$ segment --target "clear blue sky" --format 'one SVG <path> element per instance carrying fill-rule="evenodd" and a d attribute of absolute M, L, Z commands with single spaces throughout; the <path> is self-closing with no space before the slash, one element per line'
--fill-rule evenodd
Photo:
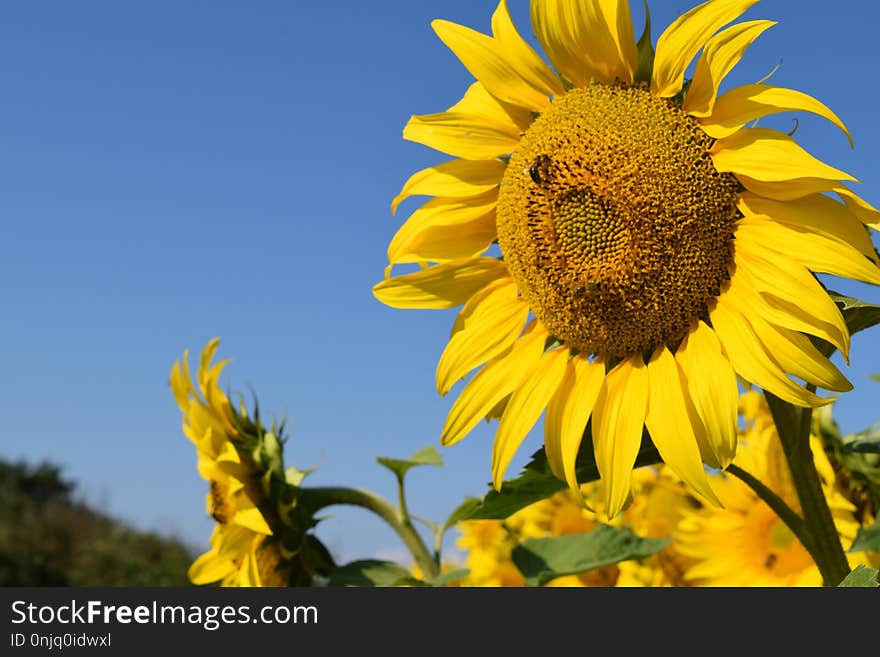
<path fill-rule="evenodd" d="M 264 1 L 5 2 L 0 9 L 0 268 L 3 304 L 0 314 L 0 457 L 59 462 L 89 500 L 138 525 L 180 535 L 198 547 L 206 546 L 212 524 L 204 515 L 205 484 L 196 474 L 194 449 L 180 432 L 180 415 L 167 384 L 170 367 L 186 347 L 196 354 L 211 337 L 221 336 L 220 356 L 234 359 L 223 379 L 235 391 L 257 390 L 263 410 L 288 414 L 292 433 L 285 456 L 299 467 L 321 466 L 310 483 L 360 485 L 391 497 L 394 482 L 374 460 L 377 455 L 404 456 L 436 440 L 453 396 L 441 399 L 434 388 L 434 369 L 455 313 L 388 309 L 373 298 L 370 287 L 382 277 L 388 240 L 417 202 L 409 200 L 393 218 L 388 204 L 410 173 L 446 158 L 400 138 L 409 114 L 441 111 L 459 99 L 471 78 L 430 29 L 430 19 L 443 17 L 487 32 L 494 0 L 298 2 Z M 757 81 L 782 60 L 773 83 L 813 93 L 840 114 L 856 138 L 855 151 L 832 125 L 801 114 L 798 138 L 811 152 L 861 179 L 860 194 L 880 206 L 880 130 L 877 125 L 876 30 L 880 13 L 872 1 L 764 0 L 745 15 L 781 21 L 755 44 L 727 84 Z M 465 496 L 485 493 L 494 426 L 483 425 L 462 443 L 442 450 L 447 467 L 412 472 L 409 503 L 415 512 L 439 521 Z M 880 369 L 879 329 L 854 338 L 850 377 L 856 387 L 837 404 L 837 418 L 848 432 L 877 420 L 878 387 L 867 375 Z M 318 531 L 339 557 L 348 559 L 400 548 L 393 534 L 364 512 L 339 509 Z M 655 35 L 692 1 L 653 1 Z M 831 284 L 843 291 L 880 304 L 880 291 L 867 285 Z M 529 39 L 527 0 L 509 0 L 515 20 Z M 515 473 L 542 440 L 535 432 L 510 468 Z M 792 114 L 770 124 L 789 129 Z M 640 27 L 641 2 L 631 3 Z"/>

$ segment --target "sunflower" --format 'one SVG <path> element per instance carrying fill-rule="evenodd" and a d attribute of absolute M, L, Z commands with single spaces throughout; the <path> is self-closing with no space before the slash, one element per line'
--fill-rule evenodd
<path fill-rule="evenodd" d="M 224 586 L 276 586 L 309 584 L 314 573 L 323 574 L 332 560 L 319 541 L 305 532 L 317 523 L 306 514 L 298 513 L 295 504 L 296 485 L 287 481 L 266 486 L 276 470 L 284 471 L 279 452 L 280 442 L 273 433 L 263 431 L 249 419 L 244 409 L 236 410 L 218 384 L 219 376 L 228 361 L 212 363 L 220 341 L 214 338 L 202 351 L 197 377 L 198 385 L 194 384 L 189 371 L 187 350 L 182 360 L 173 365 L 170 381 L 172 390 L 183 417 L 183 432 L 196 446 L 199 474 L 210 483 L 206 503 L 207 512 L 216 522 L 210 541 L 211 548 L 195 560 L 188 573 L 191 583 L 198 585 L 218 583 Z M 284 476 L 298 483 L 301 474 L 292 467 Z M 284 491 L 283 501 L 270 499 L 270 491 Z"/>
<path fill-rule="evenodd" d="M 432 23 L 437 34 L 476 79 L 460 101 L 442 113 L 412 116 L 402 135 L 454 158 L 413 174 L 392 203 L 392 212 L 409 196 L 432 196 L 401 226 L 388 247 L 389 267 L 373 294 L 395 308 L 461 309 L 436 369 L 436 383 L 442 396 L 476 369 L 451 407 L 440 439 L 445 446 L 458 442 L 484 418 L 501 415 L 492 451 L 492 483 L 499 489 L 514 454 L 543 412 L 546 455 L 555 474 L 578 490 L 574 461 L 586 429 L 590 429 L 609 516 L 617 514 L 628 501 L 633 466 L 645 426 L 665 463 L 703 499 L 718 504 L 703 464 L 724 469 L 736 453 L 737 376 L 797 406 L 817 407 L 831 400 L 803 387 L 800 380 L 837 393 L 852 386 L 805 334 L 822 338 L 848 356 L 850 337 L 841 313 L 813 273 L 824 273 L 879 284 L 880 269 L 867 226 L 880 228 L 880 214 L 845 185 L 855 178 L 812 157 L 786 133 L 746 125 L 773 113 L 800 110 L 823 116 L 850 136 L 841 120 L 825 105 L 805 93 L 760 82 L 719 93 L 719 85 L 754 40 L 774 23 L 762 19 L 730 25 L 758 0 L 711 0 L 678 17 L 652 46 L 648 28 L 637 43 L 627 0 L 531 0 L 531 23 L 550 64 L 519 34 L 502 0 L 492 18 L 491 36 L 439 19 Z M 419 264 L 419 270 L 394 276 L 393 266 Z M 684 73 L 699 53 L 691 80 Z"/>
<path fill-rule="evenodd" d="M 675 535 L 678 552 L 692 558 L 692 565 L 684 575 L 687 579 L 700 585 L 717 586 L 822 586 L 822 577 L 810 554 L 774 512 L 744 483 L 724 473 L 718 476 L 717 491 L 725 509 L 706 508 L 686 511 Z M 741 436 L 741 447 L 734 462 L 767 485 L 796 512 L 801 512 L 798 499 L 772 418 L 763 397 L 753 390 L 742 395 L 741 411 L 747 425 Z M 811 436 L 810 446 L 835 525 L 845 547 L 850 546 L 860 525 L 855 515 L 856 508 L 843 494 L 837 484 L 833 467 L 824 452 L 820 438 Z M 848 554 L 852 567 L 870 557 L 866 553 Z"/>

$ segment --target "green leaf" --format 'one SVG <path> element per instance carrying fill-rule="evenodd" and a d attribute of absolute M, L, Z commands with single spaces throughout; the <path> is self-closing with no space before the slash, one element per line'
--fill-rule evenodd
<path fill-rule="evenodd" d="M 445 587 L 458 582 L 465 578 L 470 573 L 469 569 L 464 568 L 451 571 L 432 579 L 425 580 L 425 583 L 433 587 Z"/>
<path fill-rule="evenodd" d="M 516 512 L 534 503 L 549 497 L 555 493 L 566 488 L 566 484 L 552 475 L 526 469 L 518 478 L 504 482 L 501 491 L 490 490 L 478 505 L 467 515 L 467 519 L 504 519 Z"/>
<path fill-rule="evenodd" d="M 556 478 L 550 470 L 544 450 L 543 447 L 533 454 L 532 459 L 517 478 L 503 482 L 501 491 L 490 490 L 484 497 L 481 503 L 468 515 L 466 519 L 502 519 L 567 487 L 566 483 Z M 576 462 L 577 475 L 579 483 L 586 483 L 600 479 L 594 455 L 591 425 L 588 423 Z M 647 432 L 643 431 L 642 444 L 636 460 L 635 468 L 659 463 L 661 459 Z"/>
<path fill-rule="evenodd" d="M 647 0 L 644 0 L 645 14 L 645 25 L 641 36 L 637 44 L 638 54 L 638 62 L 634 77 L 634 81 L 637 83 L 641 82 L 650 83 L 653 71 L 655 51 L 651 41 L 651 22 L 650 13 Z"/>
<path fill-rule="evenodd" d="M 558 577 L 577 574 L 619 562 L 634 559 L 643 559 L 659 551 L 668 544 L 669 539 L 655 539 L 638 537 L 627 528 L 618 528 L 603 524 L 591 533 L 565 535 L 557 537 L 525 539 L 512 550 L 512 560 L 524 576 L 526 586 L 541 586 Z"/>
<path fill-rule="evenodd" d="M 410 468 L 424 465 L 443 466 L 443 462 L 442 457 L 434 446 L 430 445 L 420 449 L 414 453 L 407 459 L 396 459 L 384 457 L 378 457 L 377 462 L 394 472 L 399 478 L 403 478 L 406 473 Z"/>
<path fill-rule="evenodd" d="M 420 585 L 426 585 L 422 582 L 416 580 L 408 570 L 396 563 L 378 560 L 358 560 L 344 565 L 334 570 L 327 581 L 327 586 L 332 587 L 390 587 L 416 583 Z"/>
<path fill-rule="evenodd" d="M 880 584 L 878 581 L 878 569 L 870 568 L 860 564 L 843 579 L 838 585 L 838 587 L 858 587 L 877 588 Z"/>
<path fill-rule="evenodd" d="M 870 527 L 863 527 L 859 528 L 856 536 L 848 552 L 873 551 L 880 551 L 880 517 L 878 517 Z"/>
<path fill-rule="evenodd" d="M 869 328 L 880 323 L 880 306 L 873 304 L 867 303 L 855 298 L 846 296 L 829 290 L 830 296 L 840 308 L 851 334 L 853 334 Z"/>
<path fill-rule="evenodd" d="M 848 435 L 841 440 L 845 451 L 869 454 L 880 454 L 880 422 L 873 425 L 864 431 Z"/>

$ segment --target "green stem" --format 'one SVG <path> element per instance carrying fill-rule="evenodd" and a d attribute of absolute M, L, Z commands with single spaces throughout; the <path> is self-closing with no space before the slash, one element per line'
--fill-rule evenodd
<path fill-rule="evenodd" d="M 765 391 L 765 395 L 778 432 L 800 504 L 806 530 L 807 548 L 820 570 L 825 586 L 837 586 L 850 570 L 832 515 L 827 503 L 809 444 L 812 408 L 798 408 Z"/>
<path fill-rule="evenodd" d="M 729 464 L 726 471 L 738 478 L 756 493 L 779 517 L 808 551 L 810 550 L 810 539 L 804 520 L 796 513 L 777 495 L 759 480 L 752 475 L 735 464 Z"/>
<path fill-rule="evenodd" d="M 396 532 L 410 552 L 419 566 L 425 578 L 432 579 L 440 575 L 439 566 L 408 517 L 396 509 L 384 499 L 370 492 L 346 487 L 303 487 L 301 491 L 300 503 L 307 505 L 309 509 L 315 512 L 323 508 L 339 504 L 355 506 L 371 511 L 380 517 Z"/>

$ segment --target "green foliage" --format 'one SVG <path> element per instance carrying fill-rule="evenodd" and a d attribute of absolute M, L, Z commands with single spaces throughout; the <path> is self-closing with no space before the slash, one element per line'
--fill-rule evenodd
<path fill-rule="evenodd" d="M 413 577 L 411 573 L 401 565 L 387 561 L 367 559 L 351 562 L 339 567 L 332 572 L 326 586 L 335 587 L 391 587 L 409 584 L 424 585 Z"/>
<path fill-rule="evenodd" d="M 879 516 L 871 527 L 863 527 L 859 528 L 858 532 L 848 552 L 873 551 L 880 551 L 880 518 Z"/>
<path fill-rule="evenodd" d="M 443 463 L 442 457 L 434 446 L 429 445 L 415 452 L 407 459 L 397 459 L 385 457 L 377 457 L 377 461 L 382 465 L 394 472 L 397 477 L 403 478 L 410 468 L 418 466 L 427 465 L 442 467 Z"/>
<path fill-rule="evenodd" d="M 858 587 L 875 588 L 880 587 L 880 583 L 878 583 L 878 569 L 870 568 L 860 564 L 838 584 L 838 587 Z"/>
<path fill-rule="evenodd" d="M 651 39 L 651 24 L 650 13 L 647 0 L 644 0 L 645 14 L 646 18 L 643 32 L 637 44 L 638 52 L 638 62 L 634 77 L 635 82 L 641 82 L 650 83 L 652 76 L 655 55 L 655 51 Z"/>
<path fill-rule="evenodd" d="M 471 519 L 505 519 L 510 515 L 561 490 L 568 486 L 552 474 L 543 448 L 534 453 L 531 460 L 518 477 L 504 482 L 500 491 L 490 490 L 466 518 Z M 588 423 L 576 461 L 577 478 L 580 483 L 586 483 L 600 479 L 594 455 L 591 427 Z M 656 464 L 662 461 L 647 432 L 643 431 L 641 446 L 634 467 Z"/>
<path fill-rule="evenodd" d="M 179 541 L 164 538 L 150 532 L 138 531 L 73 499 L 74 484 L 62 478 L 58 467 L 48 464 L 34 466 L 0 461 L 0 586 L 184 586 L 188 584 L 187 570 L 193 559 L 193 553 Z"/>
<path fill-rule="evenodd" d="M 544 538 L 530 538 L 523 541 L 512 550 L 512 560 L 524 576 L 526 586 L 542 586 L 558 577 L 577 574 L 623 561 L 634 559 L 643 559 L 656 553 L 668 544 L 669 539 L 642 538 L 634 534 L 627 528 L 618 528 L 602 524 L 592 532 Z"/>

